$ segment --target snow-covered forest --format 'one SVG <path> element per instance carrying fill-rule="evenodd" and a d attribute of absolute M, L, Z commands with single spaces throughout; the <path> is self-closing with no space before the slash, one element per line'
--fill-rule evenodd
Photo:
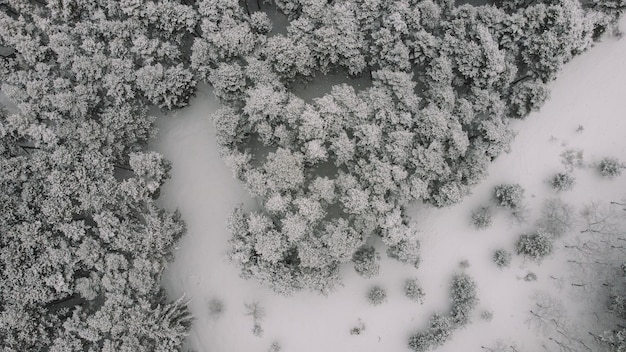
<path fill-rule="evenodd" d="M 519 318 L 538 333 L 506 336 L 469 347 L 486 351 L 626 351 L 626 225 L 623 174 L 626 145 L 616 142 L 626 129 L 622 121 L 626 106 L 606 101 L 608 115 L 558 120 L 572 131 L 546 138 L 552 122 L 531 119 L 550 98 L 555 79 L 578 59 L 620 44 L 619 19 L 626 5 L 623 0 L 547 0 L 456 3 L 452 0 L 179 0 L 0 0 L 0 345 L 3 351 L 153 351 L 214 350 L 305 351 L 309 349 L 378 350 L 377 342 L 395 350 L 462 349 L 453 337 L 499 320 L 502 312 L 528 315 Z M 330 321 L 349 317 L 345 330 L 306 335 Z M 312 314 L 312 325 L 302 325 L 298 317 L 271 317 L 278 310 Z M 210 187 L 221 189 L 218 204 L 198 198 Z M 543 165 L 507 158 L 541 154 L 545 143 Z M 234 299 L 240 300 L 243 318 L 227 317 Z M 544 289 L 523 300 L 535 281 Z M 563 307 L 578 309 L 580 323 L 572 327 L 573 314 Z M 494 287 L 509 287 L 490 304 Z M 499 240 L 497 232 L 511 232 L 510 241 Z M 408 303 L 420 310 L 417 316 L 408 316 Z M 615 94 L 589 94 L 597 102 Z M 280 329 L 301 339 L 281 339 Z M 205 261 L 194 258 L 194 242 Z M 361 339 L 362 346 L 338 341 Z M 548 112 L 563 116 L 558 104 Z M 398 292 L 387 285 L 393 278 Z M 218 233 L 199 229 L 200 223 Z"/>

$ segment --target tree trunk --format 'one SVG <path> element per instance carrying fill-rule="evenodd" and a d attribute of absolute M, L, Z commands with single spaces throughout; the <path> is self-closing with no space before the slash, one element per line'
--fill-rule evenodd
<path fill-rule="evenodd" d="M 248 4 L 248 1 L 247 0 L 243 0 L 244 6 L 245 9 L 248 16 L 250 16 L 250 12 Z"/>
<path fill-rule="evenodd" d="M 513 86 L 517 85 L 517 84 L 527 80 L 531 78 L 532 78 L 532 76 L 528 74 L 524 76 L 517 79 L 510 83 L 512 84 L 509 85 Z"/>

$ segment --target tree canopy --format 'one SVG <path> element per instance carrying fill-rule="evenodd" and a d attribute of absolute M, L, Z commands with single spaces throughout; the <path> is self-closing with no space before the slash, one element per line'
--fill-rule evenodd
<path fill-rule="evenodd" d="M 590 47 L 596 36 L 607 29 L 614 15 L 575 0 L 455 6 L 452 2 L 414 1 L 275 1 L 277 8 L 290 19 L 285 31 L 271 32 L 269 24 L 259 31 L 257 15 L 247 14 L 251 10 L 226 0 L 200 1 L 202 28 L 193 45 L 192 64 L 203 78 L 207 75 L 224 107 L 213 116 L 222 156 L 250 192 L 262 202 L 263 210 L 251 214 L 237 210 L 229 220 L 233 233 L 231 259 L 241 267 L 244 277 L 255 277 L 283 294 L 305 287 L 326 293 L 340 283 L 338 272 L 340 265 L 350 261 L 371 236 L 379 236 L 388 247 L 387 255 L 418 267 L 420 260 L 416 225 L 410 222 L 403 209 L 411 201 L 421 201 L 444 207 L 461 201 L 485 175 L 488 164 L 507 148 L 512 137 L 509 120 L 523 117 L 540 107 L 549 95 L 546 83 L 553 79 L 566 61 Z M 310 82 L 316 75 L 339 72 L 353 76 L 370 75 L 373 86 L 359 90 L 347 84 L 333 86 L 329 93 L 308 103 L 290 91 L 294 81 Z M 214 46 L 220 26 L 240 28 L 237 49 Z M 220 14 L 229 21 L 213 21 Z"/>

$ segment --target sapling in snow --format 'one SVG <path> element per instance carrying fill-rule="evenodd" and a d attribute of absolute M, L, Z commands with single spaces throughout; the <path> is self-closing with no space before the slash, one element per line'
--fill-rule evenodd
<path fill-rule="evenodd" d="M 475 228 L 480 229 L 485 229 L 490 227 L 492 223 L 492 212 L 490 207 L 482 207 L 472 212 L 472 222 Z"/>
<path fill-rule="evenodd" d="M 387 294 L 385 289 L 380 286 L 377 285 L 370 288 L 367 294 L 367 298 L 369 303 L 376 306 L 381 304 L 387 300 Z"/>
<path fill-rule="evenodd" d="M 559 172 L 552 177 L 549 182 L 552 187 L 553 188 L 558 191 L 567 191 L 573 189 L 575 182 L 575 178 L 572 174 L 564 172 Z"/>
<path fill-rule="evenodd" d="M 424 299 L 425 293 L 423 289 L 416 278 L 414 278 L 405 280 L 404 288 L 404 292 L 406 297 L 418 303 L 422 304 Z"/>
<path fill-rule="evenodd" d="M 494 252 L 493 257 L 493 261 L 497 266 L 501 268 L 508 267 L 510 264 L 512 258 L 512 254 L 510 252 L 503 249 L 499 249 Z"/>
<path fill-rule="evenodd" d="M 601 175 L 609 178 L 616 177 L 621 175 L 623 169 L 626 167 L 625 164 L 620 162 L 617 158 L 611 157 L 605 157 L 597 164 L 597 168 Z"/>
<path fill-rule="evenodd" d="M 502 184 L 495 187 L 494 192 L 498 205 L 508 209 L 515 209 L 519 208 L 522 204 L 524 196 L 524 189 L 518 184 Z"/>

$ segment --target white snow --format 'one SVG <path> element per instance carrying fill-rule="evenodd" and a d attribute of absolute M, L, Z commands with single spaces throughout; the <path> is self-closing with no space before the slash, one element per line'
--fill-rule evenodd
<path fill-rule="evenodd" d="M 166 273 L 164 284 L 173 299 L 185 294 L 196 318 L 188 346 L 199 352 L 221 351 L 267 351 L 273 341 L 278 341 L 286 352 L 351 351 L 407 351 L 406 342 L 411 333 L 425 327 L 430 314 L 449 309 L 449 282 L 462 260 L 468 260 L 470 266 L 466 270 L 478 283 L 480 301 L 470 327 L 454 332 L 453 337 L 439 352 L 476 351 L 500 338 L 514 340 L 522 351 L 537 350 L 542 339 L 526 323 L 533 293 L 539 289 L 554 292 L 567 307 L 576 308 L 577 303 L 565 291 L 559 290 L 549 275 L 565 276 L 562 249 L 539 266 L 515 256 L 511 268 L 500 270 L 491 261 L 492 251 L 498 248 L 512 249 L 517 236 L 532 229 L 543 200 L 557 195 L 545 181 L 556 172 L 564 170 L 559 155 L 568 148 L 583 148 L 586 163 L 591 164 L 606 156 L 615 156 L 626 162 L 626 89 L 626 40 L 607 38 L 589 51 L 571 61 L 552 84 L 551 98 L 539 112 L 516 124 L 518 133 L 509 153 L 499 157 L 489 168 L 489 177 L 474 190 L 473 195 L 457 206 L 439 210 L 422 205 L 412 207 L 415 220 L 420 223 L 423 261 L 420 269 L 414 269 L 383 257 L 380 276 L 369 280 L 358 277 L 349 265 L 343 268 L 345 286 L 327 297 L 305 292 L 286 298 L 275 295 L 255 282 L 239 279 L 237 270 L 226 259 L 228 232 L 224 223 L 228 213 L 240 202 L 249 210 L 257 206 L 217 155 L 214 129 L 208 115 L 219 106 L 208 87 L 202 86 L 189 108 L 158 119 L 159 136 L 152 146 L 172 161 L 171 178 L 162 189 L 160 203 L 170 209 L 179 208 L 187 224 L 188 232 L 175 252 L 176 258 Z M 531 220 L 526 224 L 516 225 L 503 209 L 496 213 L 493 226 L 485 231 L 474 230 L 470 224 L 470 211 L 489 203 L 494 185 L 505 183 L 519 183 L 524 187 Z M 574 190 L 560 195 L 564 201 L 580 206 L 591 200 L 608 202 L 620 200 L 626 194 L 626 175 L 610 180 L 601 177 L 590 167 L 574 171 L 577 181 Z M 404 280 L 416 275 L 426 291 L 425 304 L 419 305 L 404 297 L 402 290 Z M 264 330 L 262 338 L 252 335 L 253 318 L 245 315 L 244 303 L 259 301 L 267 313 L 261 324 Z M 365 292 L 376 283 L 388 289 L 387 303 L 375 307 L 366 303 Z M 225 301 L 225 310 L 219 318 L 209 317 L 207 302 L 214 297 Z M 361 318 L 367 327 L 360 336 L 350 335 L 349 331 Z M 482 321 L 478 316 L 483 309 L 493 311 L 494 317 L 491 322 Z M 528 282 L 521 279 L 530 271 L 537 273 L 538 281 Z M 575 132 L 579 124 L 585 128 L 582 133 Z"/>

